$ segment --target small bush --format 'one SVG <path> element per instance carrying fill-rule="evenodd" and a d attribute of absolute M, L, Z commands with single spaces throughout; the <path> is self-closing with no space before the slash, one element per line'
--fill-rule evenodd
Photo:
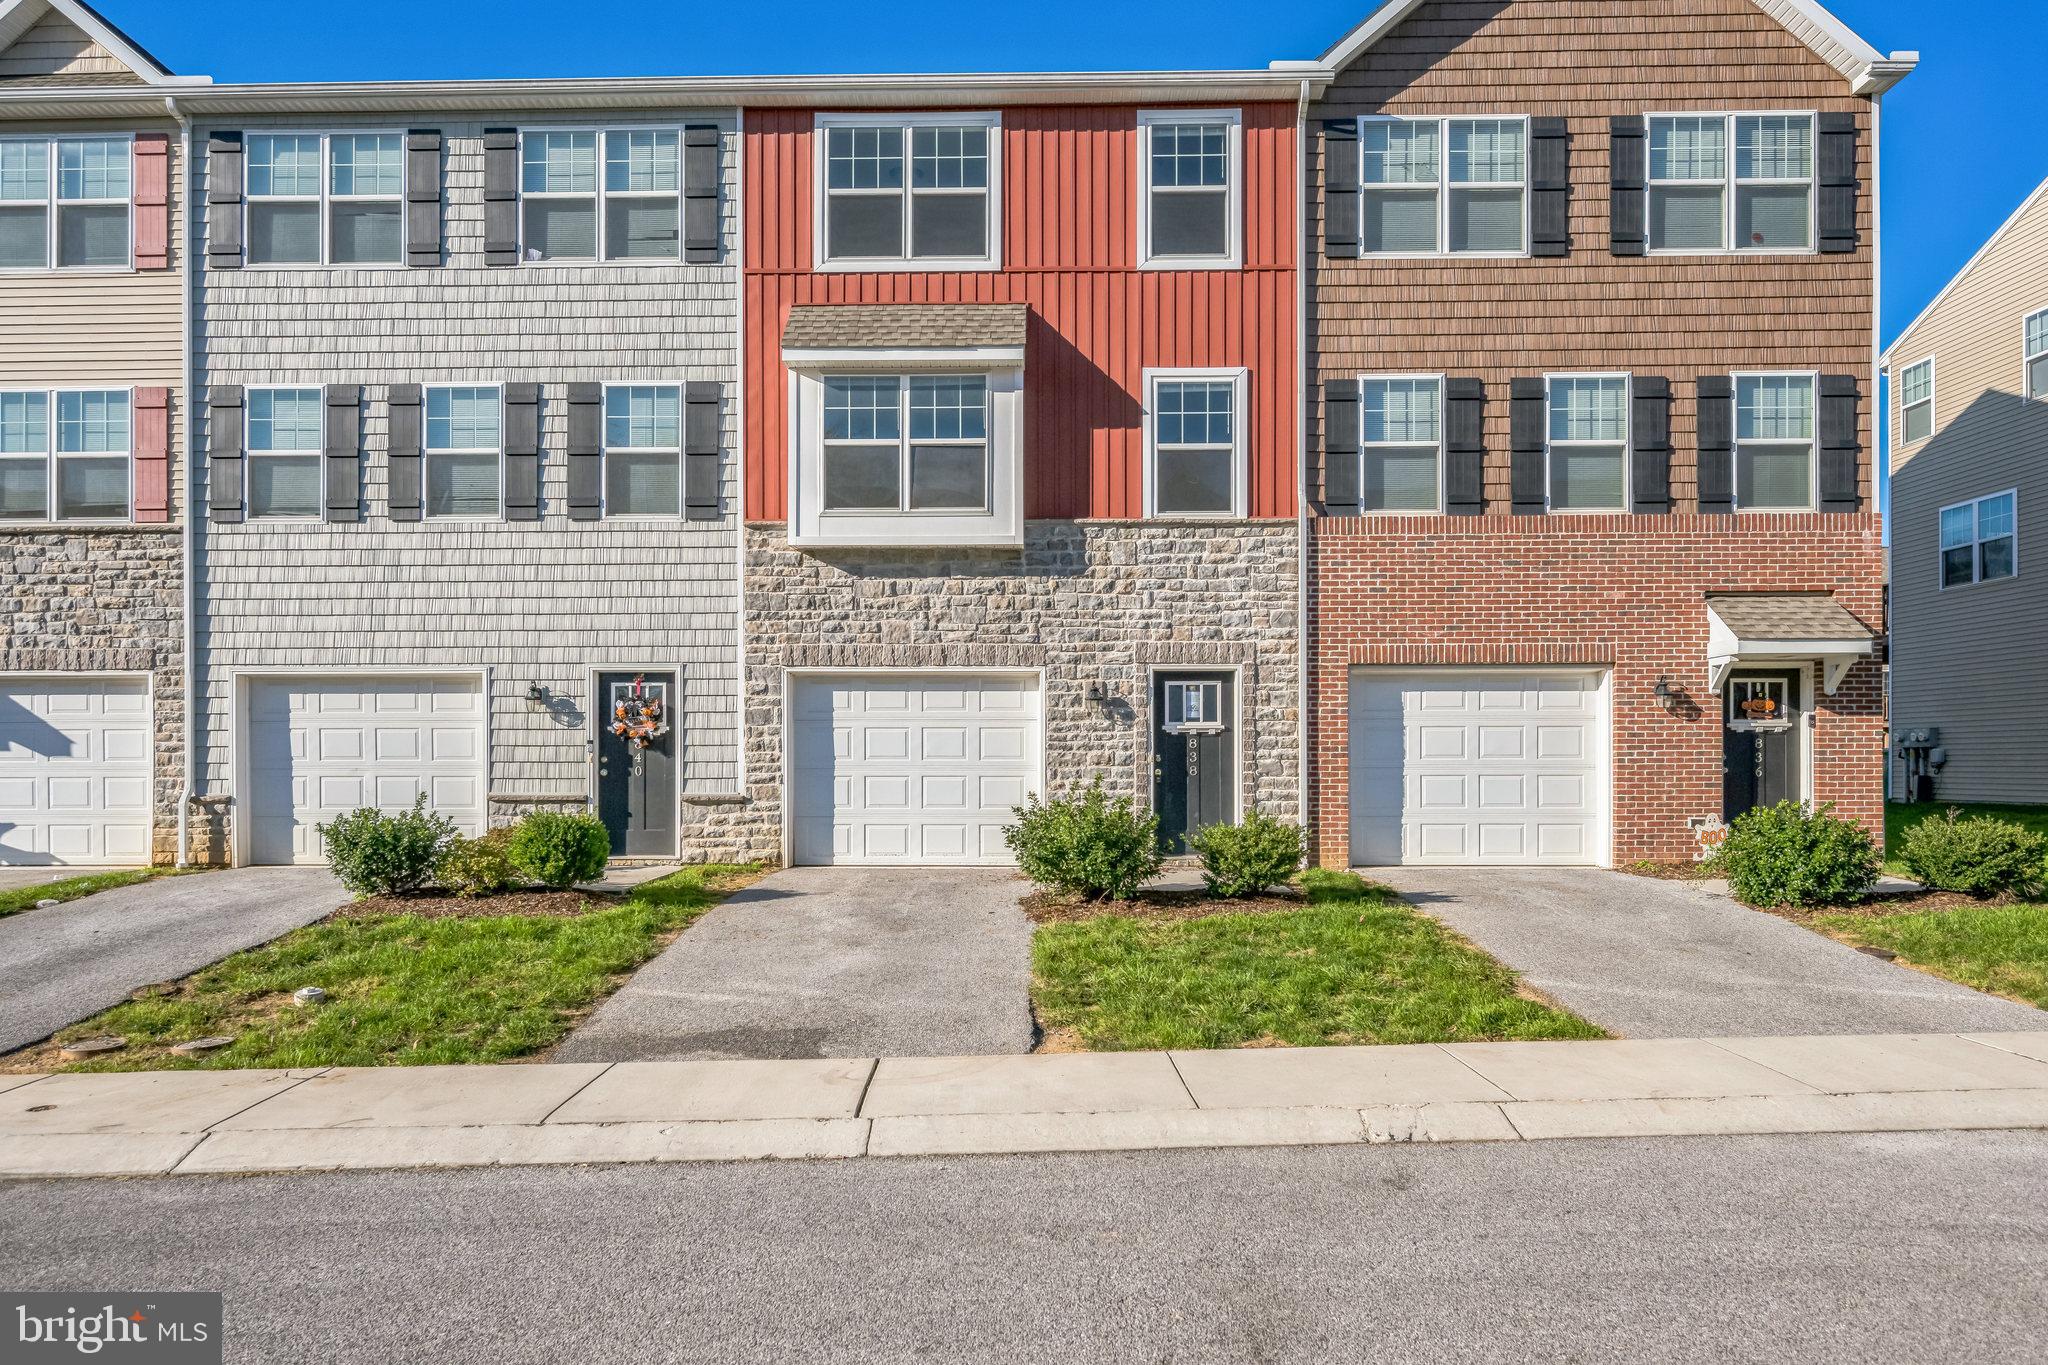
<path fill-rule="evenodd" d="M 2041 888 L 2048 855 L 2048 840 L 2018 824 L 1989 816 L 1964 817 L 1952 807 L 1943 819 L 1926 819 L 1906 830 L 1898 856 L 1911 874 L 1929 888 L 1984 897 L 2010 892 L 2028 894 Z"/>
<path fill-rule="evenodd" d="M 1025 806 L 1014 808 L 1017 822 L 1004 830 L 1004 837 L 1025 875 L 1040 886 L 1093 899 L 1127 900 L 1158 872 L 1164 861 L 1158 846 L 1157 815 L 1140 815 L 1129 797 L 1107 798 L 1099 777 L 1082 797 L 1041 802 L 1034 794 Z"/>
<path fill-rule="evenodd" d="M 502 827 L 492 829 L 476 839 L 457 835 L 444 851 L 436 871 L 436 882 L 460 896 L 472 898 L 501 892 L 519 884 L 519 875 L 511 860 L 510 849 L 512 829 Z"/>
<path fill-rule="evenodd" d="M 1199 830 L 1188 842 L 1202 860 L 1205 882 L 1211 895 L 1230 898 L 1255 896 L 1273 885 L 1287 881 L 1300 868 L 1304 846 L 1300 827 L 1253 810 L 1237 825 L 1212 825 Z"/>
<path fill-rule="evenodd" d="M 1812 809 L 1794 800 L 1752 810 L 1734 820 L 1715 860 L 1739 900 L 1749 905 L 1801 907 L 1848 902 L 1863 894 L 1879 878 L 1880 858 L 1869 834 L 1857 824 L 1831 815 L 1831 804 Z"/>
<path fill-rule="evenodd" d="M 446 848 L 458 835 L 452 822 L 426 810 L 426 797 L 422 792 L 409 810 L 390 815 L 369 806 L 316 827 L 335 875 L 357 896 L 411 892 L 430 882 Z"/>
<path fill-rule="evenodd" d="M 536 882 L 556 890 L 601 878 L 610 854 L 610 836 L 601 821 L 587 814 L 568 815 L 550 812 L 535 812 L 524 817 L 514 828 L 508 845 L 512 866 Z"/>

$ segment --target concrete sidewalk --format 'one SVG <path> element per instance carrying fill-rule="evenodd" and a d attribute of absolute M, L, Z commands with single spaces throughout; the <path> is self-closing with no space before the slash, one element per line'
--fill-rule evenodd
<path fill-rule="evenodd" d="M 77 1176 L 971 1154 L 1608 1137 L 2048 1128 L 2048 1032 L 2026 1033 L 1482 1043 L 1321 1049 L 1061 1055 L 131 1073 L 0 1077 L 0 1176 Z"/>

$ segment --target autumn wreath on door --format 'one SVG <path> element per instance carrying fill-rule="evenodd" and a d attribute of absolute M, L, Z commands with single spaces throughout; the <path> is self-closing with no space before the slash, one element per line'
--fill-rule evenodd
<path fill-rule="evenodd" d="M 655 740 L 668 733 L 669 727 L 664 699 L 666 688 L 659 685 L 651 689 L 641 674 L 626 688 L 615 690 L 611 733 L 623 740 L 636 755 L 645 751 Z"/>

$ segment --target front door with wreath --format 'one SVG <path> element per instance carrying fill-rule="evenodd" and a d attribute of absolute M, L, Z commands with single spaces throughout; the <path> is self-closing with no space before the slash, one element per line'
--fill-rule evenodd
<path fill-rule="evenodd" d="M 676 676 L 671 673 L 613 673 L 598 676 L 599 722 L 597 796 L 598 814 L 610 835 L 613 856 L 675 857 L 678 804 L 672 710 Z"/>

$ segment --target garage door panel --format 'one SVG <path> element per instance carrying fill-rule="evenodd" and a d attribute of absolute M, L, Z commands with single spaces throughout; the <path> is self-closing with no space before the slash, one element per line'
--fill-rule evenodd
<path fill-rule="evenodd" d="M 865 729 L 862 733 L 860 753 L 863 759 L 871 762 L 907 759 L 911 755 L 910 734 L 907 729 L 890 726 L 878 726 Z"/>
<path fill-rule="evenodd" d="M 1478 856 L 1483 859 L 1508 860 L 1520 861 L 1526 858 L 1529 852 L 1528 827 L 1518 822 L 1510 824 L 1483 822 L 1476 825 Z"/>
<path fill-rule="evenodd" d="M 933 762 L 960 761 L 967 759 L 970 734 L 966 727 L 951 725 L 933 725 L 922 728 L 919 735 L 922 759 Z"/>
<path fill-rule="evenodd" d="M 153 741 L 147 680 L 137 677 L 106 676 L 80 677 L 21 674 L 0 677 L 0 865 L 146 863 L 150 853 Z"/>

